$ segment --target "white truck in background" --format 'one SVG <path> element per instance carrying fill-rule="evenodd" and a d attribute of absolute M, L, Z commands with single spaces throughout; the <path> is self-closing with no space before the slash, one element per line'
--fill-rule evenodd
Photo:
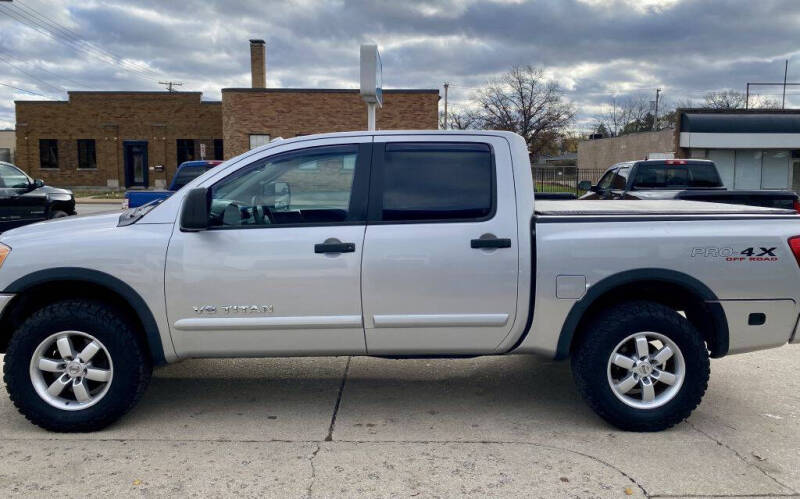
<path fill-rule="evenodd" d="M 272 142 L 218 165 L 165 200 L 124 212 L 41 223 L 3 233 L 0 241 L 0 344 L 6 353 L 3 374 L 13 404 L 32 422 L 53 431 L 92 431 L 116 421 L 138 401 L 155 366 L 187 358 L 352 355 L 395 357 L 443 357 L 537 353 L 559 359 L 570 358 L 578 389 L 597 414 L 623 430 L 656 431 L 681 422 L 700 402 L 709 380 L 709 359 L 799 341 L 796 331 L 800 293 L 800 217 L 794 211 L 685 201 L 535 201 L 526 144 L 520 136 L 505 132 L 345 132 Z"/>

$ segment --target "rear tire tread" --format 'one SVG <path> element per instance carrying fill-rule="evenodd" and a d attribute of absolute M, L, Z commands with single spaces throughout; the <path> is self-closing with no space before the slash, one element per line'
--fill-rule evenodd
<path fill-rule="evenodd" d="M 602 418 L 621 429 L 629 431 L 651 432 L 665 430 L 686 419 L 700 403 L 707 388 L 710 371 L 708 351 L 700 333 L 691 323 L 669 307 L 651 301 L 633 301 L 620 304 L 599 313 L 588 324 L 572 356 L 572 369 L 577 389 L 588 405 Z M 605 371 L 611 351 L 616 343 L 641 326 L 636 323 L 663 324 L 660 328 L 651 327 L 652 331 L 667 335 L 679 344 L 687 365 L 686 379 L 676 397 L 661 408 L 647 410 L 635 409 L 624 404 L 614 396 L 608 384 Z M 603 364 L 603 378 L 598 381 L 599 362 Z"/>

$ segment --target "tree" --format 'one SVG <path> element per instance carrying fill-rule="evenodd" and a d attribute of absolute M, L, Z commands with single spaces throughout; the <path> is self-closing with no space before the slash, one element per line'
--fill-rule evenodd
<path fill-rule="evenodd" d="M 527 65 L 513 67 L 510 71 L 498 79 L 492 81 L 485 87 L 477 91 L 475 99 L 479 109 L 476 116 L 480 128 L 513 131 L 524 138 L 532 151 L 549 147 L 553 139 L 559 135 L 574 119 L 575 109 L 564 97 L 564 93 L 557 82 L 546 80 L 541 69 Z"/>
<path fill-rule="evenodd" d="M 461 130 L 481 128 L 481 120 L 479 115 L 474 111 L 455 108 L 451 111 L 448 111 L 447 127 L 445 129 L 444 116 L 444 112 L 439 112 L 439 128 L 442 129 Z"/>
<path fill-rule="evenodd" d="M 740 92 L 729 90 L 714 92 L 707 93 L 704 97 L 704 107 L 712 109 L 728 110 L 735 109 L 744 109 L 745 107 L 746 96 Z"/>
<path fill-rule="evenodd" d="M 704 97 L 704 107 L 712 109 L 727 110 L 751 108 L 749 109 L 772 109 L 779 108 L 780 104 L 774 100 L 756 95 L 749 96 L 749 104 L 747 95 L 743 93 L 731 90 L 723 90 L 725 91 L 711 92 L 707 93 Z"/>
<path fill-rule="evenodd" d="M 599 130 L 602 126 L 610 137 L 638 132 L 652 130 L 653 118 L 650 101 L 646 96 L 640 95 L 618 99 L 614 98 L 605 108 L 603 112 L 595 117 L 596 124 L 595 128 Z"/>

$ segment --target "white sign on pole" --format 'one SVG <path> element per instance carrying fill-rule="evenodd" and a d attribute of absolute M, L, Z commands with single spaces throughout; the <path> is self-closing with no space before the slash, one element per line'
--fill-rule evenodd
<path fill-rule="evenodd" d="M 376 106 L 382 106 L 382 64 L 379 51 L 376 44 L 363 44 L 360 48 L 360 94 L 363 100 L 367 103 L 368 111 L 368 130 L 375 130 L 375 114 Z"/>
<path fill-rule="evenodd" d="M 201 159 L 205 159 L 206 155 L 206 145 L 205 143 L 201 143 L 200 146 L 200 155 Z"/>

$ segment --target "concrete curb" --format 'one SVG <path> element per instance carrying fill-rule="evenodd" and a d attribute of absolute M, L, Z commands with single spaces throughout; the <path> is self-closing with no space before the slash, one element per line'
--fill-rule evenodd
<path fill-rule="evenodd" d="M 76 198 L 76 203 L 81 204 L 106 204 L 121 205 L 123 199 L 113 199 L 81 198 Z"/>

